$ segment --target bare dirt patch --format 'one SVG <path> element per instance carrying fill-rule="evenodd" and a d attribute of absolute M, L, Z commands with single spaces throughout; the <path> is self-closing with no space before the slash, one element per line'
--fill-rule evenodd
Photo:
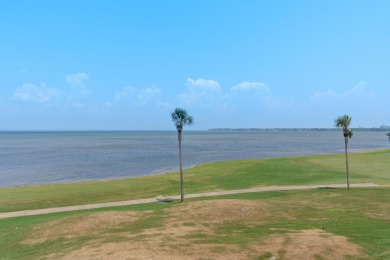
<path fill-rule="evenodd" d="M 64 251 L 49 255 L 47 259 L 173 259 L 254 259 L 265 256 L 269 259 L 331 259 L 340 260 L 349 257 L 358 257 L 362 256 L 359 246 L 349 242 L 347 238 L 329 233 L 319 229 L 302 230 L 272 229 L 275 233 L 266 237 L 259 234 L 258 240 L 254 239 L 243 245 L 236 244 L 231 242 L 221 243 L 210 242 L 210 238 L 217 235 L 214 228 L 223 225 L 229 225 L 229 222 L 240 222 L 244 224 L 260 224 L 265 220 L 272 218 L 276 211 L 272 211 L 273 204 L 248 200 L 212 200 L 178 204 L 164 210 L 165 219 L 159 227 L 146 228 L 141 232 L 125 234 L 119 242 L 111 242 L 114 240 L 91 240 L 80 248 L 68 252 Z M 46 239 L 76 236 L 95 232 L 96 226 L 105 225 L 113 227 L 139 219 L 143 213 L 137 212 L 109 212 L 91 214 L 86 216 L 54 221 L 41 228 L 48 230 L 40 235 Z M 71 226 L 74 231 L 67 231 Z M 78 229 L 72 226 L 77 223 Z M 37 230 L 35 236 L 39 235 Z"/>
<path fill-rule="evenodd" d="M 212 228 L 217 225 L 229 222 L 236 221 L 244 222 L 245 224 L 260 223 L 272 217 L 271 211 L 267 210 L 267 204 L 248 200 L 213 200 L 211 201 L 203 201 L 181 204 L 176 205 L 165 210 L 165 220 L 160 228 L 155 228 L 144 230 L 143 234 L 147 235 L 152 240 L 160 239 L 157 235 L 164 236 L 168 240 L 173 241 L 187 235 L 194 235 L 198 236 L 207 235 L 212 235 L 213 231 Z"/>
<path fill-rule="evenodd" d="M 29 237 L 22 242 L 25 244 L 38 244 L 50 240 L 61 238 L 71 238 L 103 232 L 108 229 L 117 227 L 125 223 L 131 223 L 141 218 L 146 212 L 102 212 L 100 213 L 95 213 L 86 215 L 63 218 L 51 221 L 41 225 L 34 227 Z"/>
<path fill-rule="evenodd" d="M 211 201 L 201 201 L 177 205 L 166 210 L 166 213 L 173 218 L 181 218 L 184 216 L 187 221 L 191 220 L 195 222 L 219 223 L 226 222 L 237 221 L 254 222 L 258 223 L 272 217 L 272 212 L 269 211 L 270 205 L 264 202 L 259 202 L 248 200 L 213 200 Z"/>

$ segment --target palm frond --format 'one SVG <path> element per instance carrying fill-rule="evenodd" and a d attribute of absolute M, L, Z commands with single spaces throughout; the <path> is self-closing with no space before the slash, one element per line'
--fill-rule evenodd
<path fill-rule="evenodd" d="M 352 130 L 348 129 L 347 134 L 347 135 L 350 139 L 353 135 L 353 134 Z"/>
<path fill-rule="evenodd" d="M 338 127 L 348 128 L 351 122 L 352 118 L 349 116 L 345 114 L 346 115 L 340 116 L 335 120 L 335 125 Z"/>
<path fill-rule="evenodd" d="M 172 120 L 177 129 L 182 128 L 184 127 L 182 126 L 194 124 L 193 123 L 194 120 L 192 116 L 188 115 L 188 114 L 186 110 L 181 108 L 176 108 L 171 114 Z"/>

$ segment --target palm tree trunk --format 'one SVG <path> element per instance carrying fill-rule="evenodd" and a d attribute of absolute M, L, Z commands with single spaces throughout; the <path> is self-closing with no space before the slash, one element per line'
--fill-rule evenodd
<path fill-rule="evenodd" d="M 184 200 L 184 183 L 183 179 L 182 162 L 182 149 L 181 145 L 182 135 L 182 131 L 180 130 L 178 130 L 178 134 L 179 150 L 179 156 L 180 174 L 180 186 L 181 198 L 181 202 L 185 201 Z"/>
<path fill-rule="evenodd" d="M 347 189 L 349 190 L 350 187 L 349 182 L 349 170 L 348 155 L 347 149 L 348 143 L 348 136 L 346 136 L 345 139 L 345 150 L 346 164 L 346 168 L 347 184 Z"/>

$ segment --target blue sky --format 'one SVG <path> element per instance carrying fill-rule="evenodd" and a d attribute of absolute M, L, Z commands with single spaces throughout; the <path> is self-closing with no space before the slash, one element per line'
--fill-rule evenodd
<path fill-rule="evenodd" d="M 389 103 L 390 95 L 390 0 L 362 1 L 358 0 L 280 1 L 230 0 L 208 1 L 204 0 L 172 1 L 145 0 L 123 1 L 73 1 L 28 1 L 0 1 L 0 130 L 175 130 L 169 115 L 177 107 L 185 108 L 195 119 L 195 124 L 189 129 L 196 130 L 221 127 L 245 127 L 333 127 L 335 117 L 346 113 L 352 117 L 352 127 L 378 127 L 383 124 L 390 125 Z"/>

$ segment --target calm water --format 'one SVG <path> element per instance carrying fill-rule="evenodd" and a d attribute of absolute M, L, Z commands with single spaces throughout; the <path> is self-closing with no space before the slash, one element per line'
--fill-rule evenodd
<path fill-rule="evenodd" d="M 170 132 L 0 132 L 0 187 L 70 182 L 88 180 L 119 178 L 174 171 L 178 170 L 178 155 L 177 132 Z M 215 132 L 201 131 L 197 132 L 185 131 L 183 135 L 183 163 L 186 168 L 204 162 L 238 159 L 279 157 L 336 153 L 344 153 L 344 142 L 341 132 L 330 132 L 326 131 L 312 132 Z M 390 147 L 385 131 L 376 132 L 372 131 L 364 132 L 356 131 L 349 144 L 349 152 Z"/>

